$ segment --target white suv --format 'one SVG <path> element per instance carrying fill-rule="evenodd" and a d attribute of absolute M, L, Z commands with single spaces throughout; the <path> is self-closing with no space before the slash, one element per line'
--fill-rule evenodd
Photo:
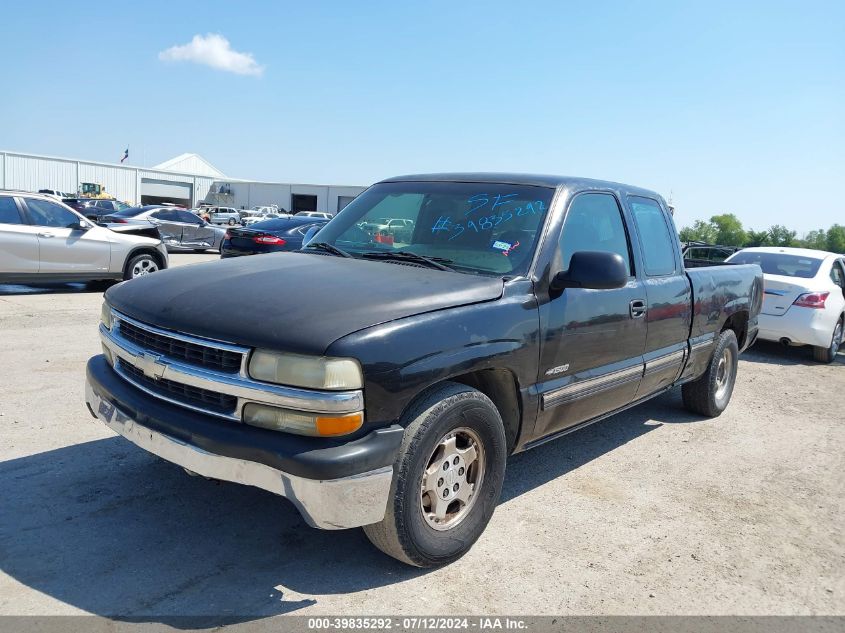
<path fill-rule="evenodd" d="M 0 283 L 35 283 L 131 279 L 167 268 L 168 264 L 167 250 L 160 239 L 116 232 L 94 224 L 72 209 L 49 195 L 9 191 L 0 191 Z"/>

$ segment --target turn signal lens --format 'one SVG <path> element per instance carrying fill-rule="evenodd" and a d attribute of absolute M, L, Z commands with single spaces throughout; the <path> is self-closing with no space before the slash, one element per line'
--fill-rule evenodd
<path fill-rule="evenodd" d="M 822 292 L 820 293 L 806 293 L 801 295 L 795 300 L 793 305 L 803 307 L 817 309 L 824 309 L 826 301 L 830 293 L 828 292 Z"/>
<path fill-rule="evenodd" d="M 111 309 L 108 303 L 104 301 L 101 307 L 101 321 L 107 329 L 112 330 L 113 318 Z"/>
<path fill-rule="evenodd" d="M 346 415 L 339 415 L 325 416 L 318 414 L 288 410 L 277 407 L 255 403 L 247 403 L 243 411 L 243 421 L 248 424 L 266 429 L 310 436 L 334 436 L 343 435 L 354 432 L 363 425 L 363 412 L 358 412 Z"/>

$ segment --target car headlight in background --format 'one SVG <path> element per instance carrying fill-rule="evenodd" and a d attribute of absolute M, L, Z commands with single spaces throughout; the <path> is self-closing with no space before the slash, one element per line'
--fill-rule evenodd
<path fill-rule="evenodd" d="M 255 403 L 248 403 L 244 406 L 242 419 L 247 424 L 267 429 L 311 436 L 334 436 L 347 434 L 355 431 L 363 425 L 363 411 L 345 415 L 335 414 L 319 414 L 287 410 L 274 406 Z"/>
<path fill-rule="evenodd" d="M 257 350 L 252 353 L 249 363 L 249 375 L 254 379 L 272 383 L 312 389 L 333 390 L 360 389 L 364 385 L 360 364 L 353 358 L 333 358 L 284 353 L 278 353 L 261 350 Z"/>

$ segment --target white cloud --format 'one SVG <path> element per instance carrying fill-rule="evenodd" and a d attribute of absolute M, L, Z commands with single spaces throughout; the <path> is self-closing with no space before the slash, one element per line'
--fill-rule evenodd
<path fill-rule="evenodd" d="M 190 43 L 183 45 L 177 45 L 160 52 L 158 58 L 163 61 L 187 61 L 209 66 L 216 69 L 243 75 L 261 76 L 264 71 L 264 67 L 258 64 L 252 54 L 239 52 L 232 49 L 229 41 L 223 35 L 210 33 L 204 36 L 198 34 L 194 36 Z"/>

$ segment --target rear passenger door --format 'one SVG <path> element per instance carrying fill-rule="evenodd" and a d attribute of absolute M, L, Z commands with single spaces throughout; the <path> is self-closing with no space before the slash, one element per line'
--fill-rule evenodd
<path fill-rule="evenodd" d="M 692 316 L 692 297 L 690 284 L 683 267 L 674 225 L 671 216 L 658 200 L 641 196 L 627 196 L 627 201 L 638 238 L 637 242 L 642 263 L 641 273 L 646 295 L 646 319 L 645 371 L 637 397 L 644 397 L 668 386 L 677 379 L 685 361 Z"/>
<path fill-rule="evenodd" d="M 18 274 L 33 274 L 38 272 L 39 266 L 39 247 L 37 235 L 38 229 L 30 225 L 23 215 L 15 198 L 11 196 L 0 196 L 0 276 Z"/>
<path fill-rule="evenodd" d="M 171 209 L 164 209 L 150 213 L 150 219 L 157 227 L 162 240 L 167 245 L 177 246 L 181 244 L 183 237 L 183 227 L 179 221 L 176 211 Z"/>
<path fill-rule="evenodd" d="M 637 278 L 625 219 L 618 196 L 612 192 L 585 192 L 577 195 L 570 201 L 549 275 L 568 269 L 572 253 L 579 251 L 607 251 L 619 254 L 628 265 L 629 281 L 623 288 L 603 290 L 567 288 L 557 296 L 550 293 L 547 301 L 540 301 L 541 346 L 538 383 L 541 402 L 535 436 L 540 437 L 554 433 L 627 405 L 635 399 L 643 371 L 643 352 L 646 338 L 645 293 L 642 284 Z"/>

